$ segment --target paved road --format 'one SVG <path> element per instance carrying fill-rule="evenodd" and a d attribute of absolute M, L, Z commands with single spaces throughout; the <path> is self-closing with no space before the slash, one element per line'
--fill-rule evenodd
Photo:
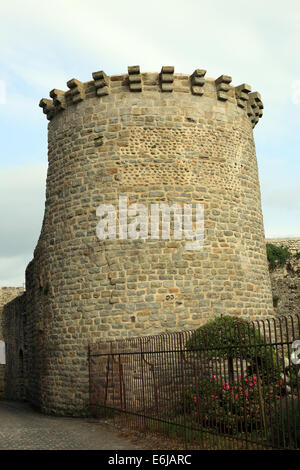
<path fill-rule="evenodd" d="M 0 401 L 0 450 L 126 450 L 139 449 L 127 441 L 120 438 L 104 429 L 102 425 L 87 419 L 73 418 L 66 418 L 46 416 L 37 412 L 33 411 L 29 405 L 22 403 Z"/>

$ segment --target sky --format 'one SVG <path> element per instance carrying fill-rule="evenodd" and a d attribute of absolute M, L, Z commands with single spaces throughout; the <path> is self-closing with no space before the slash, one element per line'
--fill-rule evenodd
<path fill-rule="evenodd" d="M 24 271 L 33 254 L 40 232 L 44 210 L 47 163 L 47 120 L 38 104 L 42 97 L 48 98 L 52 88 L 67 90 L 66 83 L 71 77 L 88 82 L 93 71 L 103 70 L 109 75 L 127 72 L 127 66 L 139 64 L 143 72 L 160 71 L 162 65 L 174 65 L 176 73 L 191 73 L 197 68 L 207 69 L 207 76 L 216 78 L 222 74 L 230 75 L 234 86 L 244 83 L 251 84 L 252 90 L 261 92 L 265 114 L 254 130 L 262 197 L 262 204 L 266 237 L 287 237 L 300 236 L 300 53 L 300 4 L 299 0 L 273 1 L 216 0 L 212 2 L 197 0 L 187 0 L 180 2 L 165 0 L 138 1 L 66 0 L 43 2 L 39 0 L 11 0 L 0 4 L 1 29 L 0 37 L 0 286 L 21 286 L 24 282 Z"/>

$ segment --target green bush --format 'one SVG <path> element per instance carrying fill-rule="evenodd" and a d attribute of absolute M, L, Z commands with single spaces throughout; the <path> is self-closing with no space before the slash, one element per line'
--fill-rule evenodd
<path fill-rule="evenodd" d="M 250 363 L 250 373 L 260 374 L 262 376 L 267 375 L 270 377 L 278 378 L 280 371 L 280 367 L 278 367 L 276 353 L 273 347 L 264 341 L 263 333 L 256 329 L 253 324 L 242 318 L 230 315 L 223 315 L 212 320 L 195 330 L 186 345 L 187 350 L 191 351 L 198 355 L 207 359 L 222 358 L 228 361 L 229 374 L 231 382 L 233 381 L 233 359 L 242 359 Z"/>
<path fill-rule="evenodd" d="M 300 253 L 298 250 L 298 253 L 297 251 L 295 255 L 294 255 L 296 259 L 300 259 Z"/>
<path fill-rule="evenodd" d="M 266 244 L 267 257 L 269 264 L 270 269 L 273 270 L 277 267 L 279 266 L 283 266 L 286 262 L 290 255 L 288 248 L 284 247 L 283 246 L 279 247 L 270 243 Z"/>

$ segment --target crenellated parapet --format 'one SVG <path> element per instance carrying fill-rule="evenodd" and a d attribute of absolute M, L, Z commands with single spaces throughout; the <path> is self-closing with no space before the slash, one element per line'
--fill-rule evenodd
<path fill-rule="evenodd" d="M 237 101 L 237 105 L 243 109 L 247 107 L 247 103 L 249 99 L 249 93 L 251 92 L 251 88 L 250 85 L 246 84 L 243 84 L 236 87 L 235 88 L 235 92 Z"/>
<path fill-rule="evenodd" d="M 174 67 L 172 66 L 163 66 L 161 70 L 160 77 L 161 91 L 164 92 L 171 92 L 173 91 L 174 77 Z"/>
<path fill-rule="evenodd" d="M 108 95 L 110 91 L 109 86 L 109 76 L 108 78 L 104 71 L 97 71 L 92 74 L 94 80 L 94 84 L 97 96 L 99 96 L 99 97 Z"/>
<path fill-rule="evenodd" d="M 96 97 L 102 100 L 108 95 L 126 91 L 144 93 L 156 91 L 168 95 L 176 93 L 190 93 L 200 100 L 207 96 L 215 99 L 225 106 L 229 103 L 234 103 L 249 119 L 253 127 L 256 125 L 263 113 L 263 105 L 260 94 L 256 92 L 251 92 L 251 86 L 245 83 L 237 86 L 231 86 L 232 78 L 227 75 L 222 75 L 216 79 L 206 78 L 206 69 L 196 69 L 191 75 L 183 74 L 175 74 L 174 66 L 163 66 L 160 73 L 141 73 L 139 65 L 128 66 L 128 73 L 119 75 L 107 76 L 104 71 L 97 71 L 92 73 L 93 80 L 88 82 L 82 82 L 74 78 L 67 82 L 68 91 L 53 89 L 50 93 L 50 99 L 42 99 L 39 104 L 49 120 L 69 107 L 91 98 Z"/>
<path fill-rule="evenodd" d="M 43 99 L 40 100 L 39 105 L 43 110 L 43 113 L 46 114 L 48 120 L 50 120 L 55 116 L 56 112 L 56 111 L 53 100 L 51 100 L 43 98 Z"/>
<path fill-rule="evenodd" d="M 249 98 L 247 110 L 247 113 L 254 127 L 262 116 L 263 114 L 263 104 L 261 100 L 261 96 L 259 92 L 254 92 L 249 94 Z"/>
<path fill-rule="evenodd" d="M 130 91 L 137 92 L 141 92 L 142 90 L 142 77 L 140 71 L 140 67 L 138 66 L 129 66 L 128 69 L 128 79 L 129 87 Z"/>
<path fill-rule="evenodd" d="M 61 90 L 54 89 L 52 90 L 51 90 L 49 94 L 52 99 L 53 99 L 53 103 L 56 110 L 59 111 L 64 110 L 66 107 L 66 103 L 65 92 Z"/>
<path fill-rule="evenodd" d="M 84 83 L 83 83 L 78 80 L 73 78 L 67 82 L 67 86 L 70 88 L 70 92 L 66 92 L 70 95 L 71 95 L 73 104 L 75 104 L 84 100 L 85 96 L 85 90 Z"/>
<path fill-rule="evenodd" d="M 230 76 L 225 75 L 221 75 L 220 77 L 215 80 L 217 95 L 218 99 L 222 101 L 227 101 L 229 97 L 228 94 L 228 90 L 229 92 L 230 88 L 229 84 L 231 83 L 232 79 Z"/>
<path fill-rule="evenodd" d="M 190 78 L 191 84 L 191 90 L 192 94 L 202 96 L 204 92 L 205 77 L 206 71 L 207 70 L 200 69 L 196 69 L 193 73 Z"/>

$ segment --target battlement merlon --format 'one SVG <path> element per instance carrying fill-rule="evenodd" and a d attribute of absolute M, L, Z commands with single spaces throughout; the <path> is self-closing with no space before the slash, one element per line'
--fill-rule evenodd
<path fill-rule="evenodd" d="M 39 103 L 49 120 L 67 108 L 90 98 L 97 97 L 101 99 L 107 95 L 126 91 L 131 92 L 144 93 L 156 91 L 165 95 L 169 95 L 173 93 L 190 93 L 200 100 L 205 95 L 223 103 L 232 102 L 245 112 L 254 128 L 262 115 L 263 104 L 259 92 L 251 92 L 251 86 L 245 83 L 237 86 L 231 85 L 232 79 L 229 75 L 222 75 L 216 79 L 206 78 L 206 69 L 197 69 L 191 74 L 174 74 L 174 66 L 163 66 L 160 73 L 141 73 L 139 65 L 129 66 L 127 74 L 107 76 L 104 71 L 97 71 L 92 73 L 93 81 L 83 82 L 73 78 L 67 82 L 68 91 L 54 89 L 50 91 L 51 100 L 43 98 Z"/>

